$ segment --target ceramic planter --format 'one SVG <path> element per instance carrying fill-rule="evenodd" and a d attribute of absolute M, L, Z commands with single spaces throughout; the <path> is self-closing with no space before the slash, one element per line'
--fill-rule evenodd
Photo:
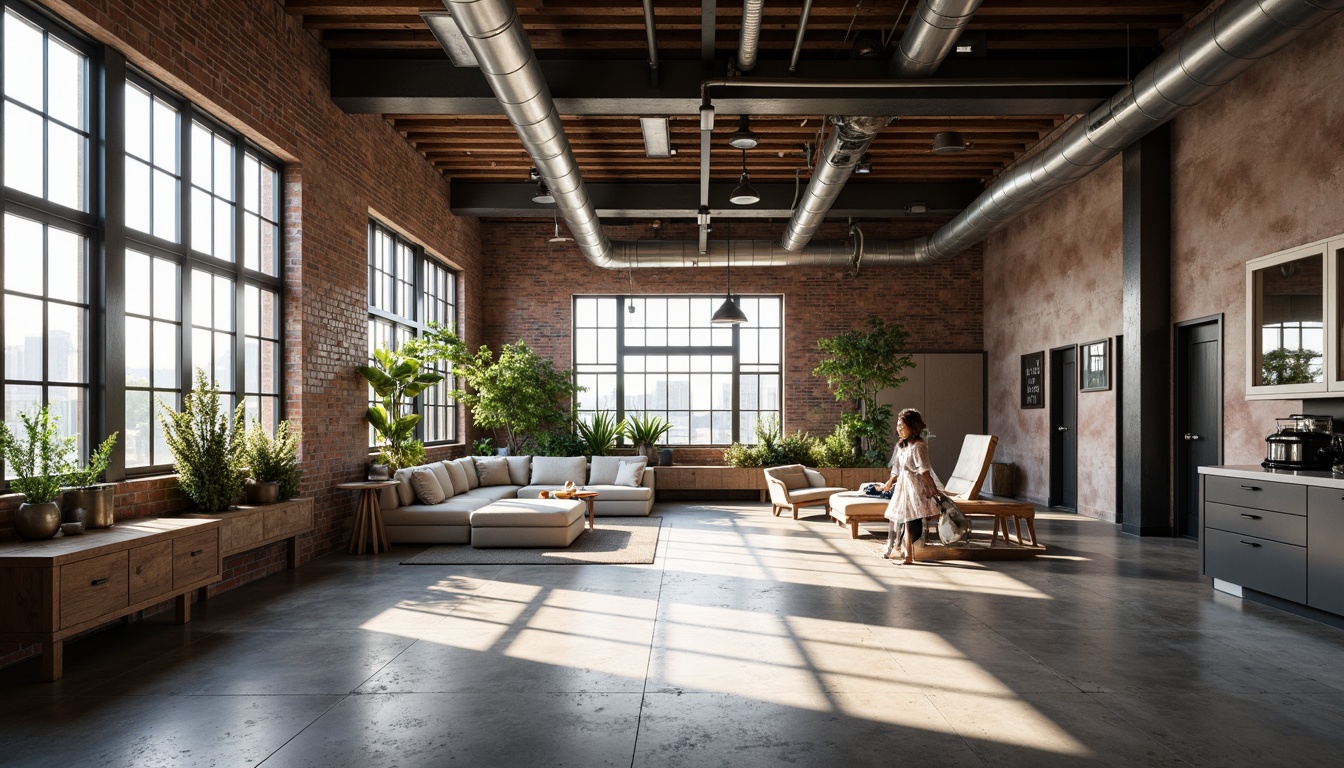
<path fill-rule="evenodd" d="M 61 504 L 62 518 L 64 522 L 82 521 L 86 528 L 106 528 L 114 525 L 114 487 L 111 483 L 100 485 L 66 489 L 63 494 Z M 75 511 L 83 509 L 83 518 L 76 516 Z"/>
<path fill-rule="evenodd" d="M 250 482 L 245 487 L 245 503 L 254 506 L 274 504 L 279 501 L 279 482 Z"/>
<path fill-rule="evenodd" d="M 42 540 L 52 538 L 57 532 L 61 524 L 61 511 L 59 505 L 55 502 L 30 503 L 24 502 L 11 515 L 11 522 L 18 537 L 24 540 Z"/>

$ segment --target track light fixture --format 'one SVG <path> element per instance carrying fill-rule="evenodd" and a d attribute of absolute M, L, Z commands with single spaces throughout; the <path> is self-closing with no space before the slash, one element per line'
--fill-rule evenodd
<path fill-rule="evenodd" d="M 945 131 L 935 135 L 931 151 L 935 154 L 954 154 L 966 151 L 967 147 L 963 135 L 956 131 Z"/>

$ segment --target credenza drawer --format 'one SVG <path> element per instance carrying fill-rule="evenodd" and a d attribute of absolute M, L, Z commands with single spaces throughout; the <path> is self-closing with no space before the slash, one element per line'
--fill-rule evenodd
<path fill-rule="evenodd" d="M 122 609 L 129 605 L 128 594 L 128 552 L 122 551 L 75 562 L 59 568 L 60 590 L 60 627 L 65 629 Z"/>
<path fill-rule="evenodd" d="M 1210 502 L 1205 504 L 1206 526 L 1228 532 L 1247 535 L 1298 546 L 1307 546 L 1307 517 L 1265 510 L 1234 506 Z"/>
<path fill-rule="evenodd" d="M 313 526 L 313 506 L 309 503 L 291 505 L 283 508 L 269 510 L 265 517 L 265 535 L 267 539 L 280 538 L 289 536 L 310 530 Z"/>
<path fill-rule="evenodd" d="M 218 528 L 178 537 L 173 540 L 173 583 L 175 589 L 184 587 L 200 580 L 219 575 L 220 562 Z"/>
<path fill-rule="evenodd" d="M 1225 477 L 1213 475 L 1205 475 L 1205 501 L 1297 515 L 1306 515 L 1307 487 L 1300 485 Z"/>
<path fill-rule="evenodd" d="M 1301 603 L 1306 601 L 1306 573 L 1307 549 L 1266 539 L 1214 529 L 1206 527 L 1204 547 L 1205 571 L 1207 575 L 1268 594 Z"/>
<path fill-rule="evenodd" d="M 130 550 L 130 603 L 134 604 L 155 598 L 170 592 L 173 586 L 172 559 L 172 541 L 162 541 Z"/>
<path fill-rule="evenodd" d="M 264 529 L 263 513 L 258 511 L 250 514 L 242 514 L 222 518 L 221 533 L 221 544 L 224 552 L 237 552 L 253 548 L 263 541 L 266 535 Z"/>

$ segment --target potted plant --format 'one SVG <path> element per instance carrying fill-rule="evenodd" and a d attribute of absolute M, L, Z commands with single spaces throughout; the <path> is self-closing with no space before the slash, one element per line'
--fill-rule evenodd
<path fill-rule="evenodd" d="M 443 381 L 444 375 L 424 371 L 422 359 L 405 348 L 396 352 L 385 347 L 373 351 L 374 365 L 357 366 L 358 371 L 366 380 L 381 401 L 367 409 L 366 418 L 377 433 L 382 447 L 376 461 L 397 469 L 422 463 L 425 455 L 423 445 L 414 438 L 415 428 L 421 419 L 419 414 L 404 412 L 412 400 L 428 387 Z"/>
<path fill-rule="evenodd" d="M 488 437 L 482 437 L 472 441 L 472 454 L 478 456 L 491 456 L 496 454 L 492 443 L 492 439 Z"/>
<path fill-rule="evenodd" d="M 49 539 L 57 533 L 61 524 L 61 512 L 56 500 L 61 491 L 61 481 L 69 468 L 66 456 L 75 450 L 76 438 L 72 436 L 61 437 L 58 426 L 59 418 L 52 416 L 45 406 L 34 415 L 19 413 L 23 429 L 20 435 L 13 434 L 5 423 L 0 423 L 0 452 L 8 470 L 14 477 L 10 482 L 10 491 L 23 494 L 25 500 L 11 515 L 11 521 L 17 535 L 24 540 Z"/>
<path fill-rule="evenodd" d="M 114 484 L 98 482 L 107 468 L 111 452 L 119 433 L 113 433 L 92 453 L 82 469 L 74 465 L 65 475 L 63 481 L 66 487 L 61 502 L 63 521 L 68 522 L 79 522 L 90 528 L 110 528 L 114 522 Z"/>
<path fill-rule="evenodd" d="M 653 414 L 645 413 L 629 415 L 623 423 L 622 434 L 631 441 L 637 453 L 646 457 L 648 465 L 652 466 L 656 464 L 656 443 L 663 437 L 672 430 L 672 424 L 663 418 Z"/>
<path fill-rule="evenodd" d="M 586 456 L 604 456 L 609 454 L 614 447 L 617 439 L 623 433 L 626 426 L 625 422 L 617 422 L 613 414 L 608 411 L 600 411 L 593 414 L 592 418 L 587 422 L 576 420 L 575 425 L 578 436 L 583 440 Z"/>
<path fill-rule="evenodd" d="M 183 396 L 181 412 L 174 412 L 159 400 L 165 411 L 160 418 L 166 442 L 174 457 L 182 489 L 202 513 L 212 514 L 225 510 L 236 502 L 242 494 L 245 475 L 241 469 L 241 457 L 245 436 L 243 404 L 238 405 L 231 416 L 222 410 L 218 389 L 208 384 L 203 370 L 197 368 L 192 391 Z"/>
<path fill-rule="evenodd" d="M 906 332 L 900 324 L 887 325 L 878 317 L 870 315 L 867 319 L 868 332 L 855 330 L 843 332 L 832 338 L 818 340 L 818 347 L 824 355 L 822 361 L 812 370 L 812 375 L 825 378 L 837 400 L 857 402 L 857 411 L 843 414 L 841 424 L 860 444 L 860 460 L 868 463 L 885 462 L 889 451 L 891 406 L 878 403 L 878 395 L 884 389 L 898 387 L 908 380 L 900 372 L 915 365 L 912 359 L 905 351 Z"/>
<path fill-rule="evenodd" d="M 277 427 L 273 437 L 260 423 L 255 422 L 247 432 L 242 450 L 243 460 L 248 469 L 249 481 L 245 486 L 245 499 L 247 504 L 270 504 L 296 496 L 302 476 L 298 463 L 297 454 L 301 433 L 292 427 L 288 421 L 283 421 Z"/>

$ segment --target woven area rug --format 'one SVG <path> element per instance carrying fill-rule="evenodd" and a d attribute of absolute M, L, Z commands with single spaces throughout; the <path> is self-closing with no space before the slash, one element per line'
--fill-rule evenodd
<path fill-rule="evenodd" d="M 661 525 L 661 517 L 602 517 L 597 520 L 595 530 L 586 530 L 567 548 L 499 548 L 477 549 L 465 544 L 434 546 L 400 563 L 406 565 L 524 564 L 573 564 L 594 563 L 617 564 L 653 564 Z"/>

